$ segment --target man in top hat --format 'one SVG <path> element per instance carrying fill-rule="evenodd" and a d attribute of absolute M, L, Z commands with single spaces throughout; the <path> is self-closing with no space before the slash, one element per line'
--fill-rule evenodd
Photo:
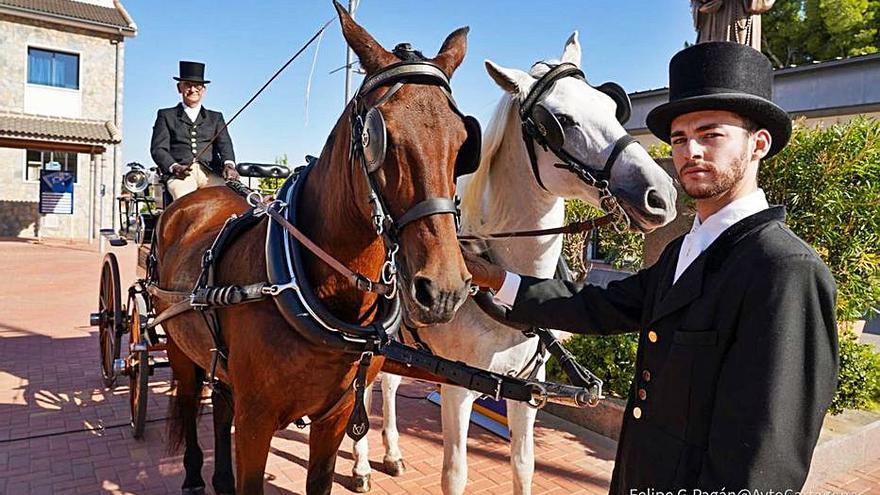
<path fill-rule="evenodd" d="M 496 302 L 507 306 L 510 321 L 592 335 L 640 332 L 635 375 L 629 392 L 610 490 L 612 494 L 641 495 L 663 491 L 692 495 L 694 491 L 799 490 L 805 481 L 822 422 L 836 388 L 838 364 L 834 279 L 814 250 L 785 226 L 785 207 L 769 205 L 757 182 L 759 162 L 782 151 L 791 134 L 791 122 L 785 111 L 771 102 L 772 74 L 770 61 L 750 47 L 730 42 L 710 42 L 689 47 L 676 54 L 670 64 L 670 101 L 650 111 L 646 124 L 655 135 L 672 145 L 672 160 L 684 191 L 694 199 L 697 213 L 690 233 L 671 242 L 654 265 L 603 289 L 511 274 L 477 257 L 465 256 L 475 284 L 495 290 Z"/>
<path fill-rule="evenodd" d="M 151 144 L 151 156 L 167 177 L 166 186 L 174 200 L 201 187 L 224 185 L 224 179 L 235 180 L 239 177 L 235 169 L 235 158 L 232 143 L 222 113 L 205 109 L 202 104 L 207 84 L 211 82 L 204 79 L 205 64 L 196 62 L 180 61 L 179 66 L 180 77 L 173 77 L 177 82 L 177 89 L 183 101 L 174 107 L 159 110 L 153 129 Z"/>

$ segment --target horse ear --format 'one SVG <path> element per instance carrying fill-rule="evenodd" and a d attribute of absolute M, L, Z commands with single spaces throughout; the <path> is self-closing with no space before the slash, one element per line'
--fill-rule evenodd
<path fill-rule="evenodd" d="M 438 54 L 432 61 L 432 62 L 441 67 L 448 77 L 451 77 L 453 72 L 457 69 L 462 62 L 465 56 L 467 48 L 467 36 L 470 28 L 466 26 L 458 29 L 451 33 L 446 39 L 442 45 Z"/>
<path fill-rule="evenodd" d="M 574 31 L 567 40 L 561 60 L 575 65 L 580 68 L 582 55 L 581 48 L 578 39 L 578 31 Z"/>
<path fill-rule="evenodd" d="M 485 60 L 485 66 L 488 73 L 493 80 L 505 91 L 515 96 L 526 94 L 534 82 L 534 78 L 525 72 L 517 69 L 504 68 L 496 64 L 489 60 Z"/>
<path fill-rule="evenodd" d="M 369 74 L 373 73 L 390 64 L 398 60 L 395 56 L 386 50 L 361 26 L 354 21 L 346 9 L 335 0 L 333 1 L 339 17 L 343 35 L 347 43 L 359 58 L 361 67 Z"/>

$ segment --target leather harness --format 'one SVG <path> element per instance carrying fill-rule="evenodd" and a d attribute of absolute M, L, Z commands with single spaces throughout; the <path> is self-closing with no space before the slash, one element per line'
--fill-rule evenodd
<path fill-rule="evenodd" d="M 520 107 L 520 117 L 522 121 L 522 137 L 527 150 L 534 177 L 543 190 L 548 191 L 540 174 L 535 145 L 536 140 L 546 150 L 550 151 L 563 162 L 554 166 L 573 172 L 582 182 L 598 189 L 602 208 L 607 214 L 613 216 L 613 224 L 618 231 L 623 230 L 629 226 L 629 219 L 609 190 L 612 169 L 623 150 L 637 141 L 630 134 L 624 134 L 615 141 L 612 150 L 603 166 L 591 165 L 585 163 L 564 149 L 564 139 L 557 142 L 548 139 L 552 134 L 550 126 L 560 126 L 554 116 L 542 108 L 545 119 L 536 118 L 535 113 L 540 101 L 558 80 L 568 77 L 573 77 L 587 82 L 583 72 L 572 63 L 562 63 L 552 67 L 549 71 L 536 81 Z M 552 117 L 553 123 L 546 121 Z"/>
<path fill-rule="evenodd" d="M 438 214 L 459 215 L 456 201 L 451 198 L 428 198 L 414 205 L 395 221 L 391 216 L 377 188 L 364 156 L 364 144 L 355 133 L 363 130 L 360 103 L 364 95 L 385 84 L 394 85 L 371 109 L 385 103 L 404 83 L 418 81 L 439 85 L 453 104 L 444 73 L 427 62 L 408 62 L 395 65 L 365 80 L 352 105 L 352 139 L 351 160 L 359 164 L 368 182 L 373 226 L 386 243 L 386 259 L 380 281 L 375 281 L 346 267 L 307 238 L 296 226 L 296 208 L 298 196 L 314 163 L 291 176 L 278 193 L 279 200 L 266 201 L 257 193 L 236 182 L 227 182 L 235 191 L 246 197 L 253 208 L 242 215 L 235 215 L 227 221 L 202 259 L 202 271 L 192 292 L 161 290 L 155 277 L 147 278 L 147 289 L 153 298 L 178 300 L 146 325 L 151 328 L 188 310 L 197 310 L 203 317 L 215 342 L 210 375 L 213 383 L 217 364 L 225 365 L 227 353 L 216 312 L 221 307 L 262 300 L 271 296 L 286 321 L 310 343 L 348 353 L 359 353 L 358 369 L 350 387 L 355 393 L 355 407 L 345 432 L 355 440 L 362 438 L 370 427 L 363 398 L 368 368 L 374 354 L 426 370 L 456 384 L 492 397 L 525 401 L 540 408 L 549 400 L 581 407 L 595 405 L 602 396 L 602 382 L 594 377 L 569 385 L 535 382 L 532 377 L 525 380 L 478 369 L 464 363 L 451 361 L 422 350 L 409 347 L 390 338 L 398 331 L 402 320 L 400 296 L 396 291 L 398 235 L 402 228 L 419 219 Z M 341 321 L 326 309 L 311 288 L 306 277 L 300 247 L 304 247 L 350 280 L 358 289 L 382 295 L 378 316 L 369 325 L 363 326 Z M 266 218 L 270 218 L 267 233 L 267 283 L 220 287 L 213 286 L 215 266 L 228 242 Z M 330 409 L 311 421 L 319 421 L 335 413 L 349 395 L 346 391 Z M 147 273 L 155 273 L 155 256 L 150 254 Z M 304 420 L 297 420 L 298 427 L 307 424 Z"/>

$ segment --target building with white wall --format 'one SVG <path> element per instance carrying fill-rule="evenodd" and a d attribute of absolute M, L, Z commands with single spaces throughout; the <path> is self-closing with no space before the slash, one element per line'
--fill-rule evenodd
<path fill-rule="evenodd" d="M 0 0 L 0 153 L 0 237 L 55 237 L 77 239 L 96 239 L 99 229 L 113 227 L 113 210 L 121 169 L 124 62 L 124 40 L 136 35 L 136 25 L 118 0 Z M 38 211 L 40 170 L 49 167 L 71 172 L 75 177 L 73 215 L 40 215 Z"/>

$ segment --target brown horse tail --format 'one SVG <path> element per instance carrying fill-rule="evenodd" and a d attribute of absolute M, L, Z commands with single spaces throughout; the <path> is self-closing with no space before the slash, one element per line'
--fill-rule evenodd
<path fill-rule="evenodd" d="M 168 407 L 166 425 L 166 429 L 168 441 L 167 446 L 167 454 L 172 455 L 179 453 L 188 435 L 195 439 L 198 421 L 203 404 L 201 398 L 204 385 L 205 371 L 201 368 L 192 363 L 192 372 L 182 373 L 186 376 L 178 377 L 176 373 L 172 375 L 171 386 L 171 395 Z"/>

